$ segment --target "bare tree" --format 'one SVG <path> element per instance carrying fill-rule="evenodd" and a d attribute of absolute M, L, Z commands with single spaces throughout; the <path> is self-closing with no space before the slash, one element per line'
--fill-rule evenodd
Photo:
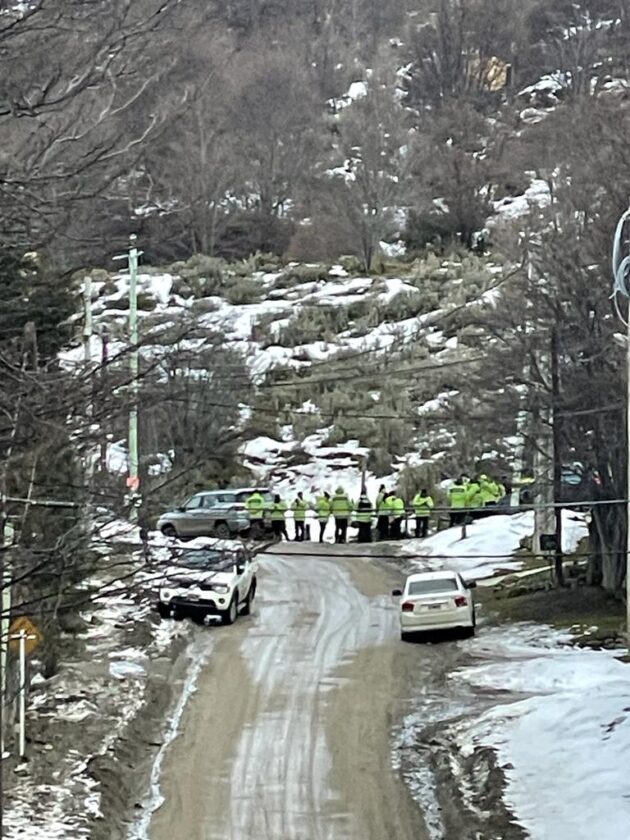
<path fill-rule="evenodd" d="M 393 96 L 391 86 L 375 72 L 366 84 L 365 93 L 341 111 L 336 122 L 331 157 L 333 164 L 319 180 L 319 213 L 324 216 L 330 206 L 334 207 L 336 223 L 346 232 L 346 237 L 362 260 L 366 270 L 370 270 L 379 251 L 380 242 L 392 231 L 395 211 L 405 201 L 406 189 L 405 181 L 409 158 L 409 139 L 404 110 Z"/>
<path fill-rule="evenodd" d="M 0 188 L 2 196 L 0 223 L 5 241 L 32 249 L 59 237 L 73 240 L 90 238 L 80 216 L 109 185 L 128 172 L 141 147 L 159 130 L 169 109 L 186 95 L 185 90 L 171 90 L 158 96 L 159 85 L 172 68 L 178 55 L 164 60 L 165 48 L 175 24 L 183 26 L 181 7 L 170 0 L 143 0 L 132 4 L 124 0 L 111 0 L 97 5 L 71 0 L 41 0 L 13 7 L 0 17 L 0 66 L 2 81 L 0 92 Z"/>

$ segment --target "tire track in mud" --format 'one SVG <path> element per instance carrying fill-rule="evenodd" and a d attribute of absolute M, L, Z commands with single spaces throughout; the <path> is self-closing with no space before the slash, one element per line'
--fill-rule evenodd
<path fill-rule="evenodd" d="M 391 764 L 391 732 L 417 676 L 419 652 L 399 644 L 396 610 L 389 596 L 391 573 L 360 558 L 328 559 L 268 554 L 260 574 L 260 598 L 253 617 L 218 631 L 213 655 L 201 675 L 196 692 L 183 715 L 181 732 L 164 759 L 161 788 L 165 801 L 152 820 L 148 836 L 153 840 L 182 836 L 195 840 L 379 840 L 391 835 L 400 840 L 426 840 L 427 836 L 419 809 Z"/>

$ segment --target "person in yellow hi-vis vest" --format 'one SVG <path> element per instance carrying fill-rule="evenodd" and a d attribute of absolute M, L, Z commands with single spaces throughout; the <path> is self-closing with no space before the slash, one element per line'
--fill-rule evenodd
<path fill-rule="evenodd" d="M 464 523 L 466 517 L 466 510 L 469 493 L 468 488 L 468 482 L 465 481 L 464 476 L 461 476 L 459 480 L 454 482 L 448 490 L 448 496 L 450 511 L 450 527 Z"/>
<path fill-rule="evenodd" d="M 294 518 L 295 536 L 295 541 L 303 541 L 305 537 L 305 528 L 306 512 L 308 508 L 308 503 L 304 500 L 302 491 L 300 491 L 292 505 L 292 509 Z"/>
<path fill-rule="evenodd" d="M 425 538 L 428 533 L 428 529 L 431 512 L 434 506 L 434 501 L 427 489 L 423 489 L 412 499 L 412 504 L 416 520 L 416 538 Z"/>

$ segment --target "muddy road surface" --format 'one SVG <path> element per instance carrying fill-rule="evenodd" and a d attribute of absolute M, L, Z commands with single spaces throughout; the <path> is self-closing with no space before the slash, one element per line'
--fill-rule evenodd
<path fill-rule="evenodd" d="M 394 768 L 392 733 L 439 659 L 441 668 L 458 647 L 405 644 L 400 643 L 396 607 L 389 591 L 400 579 L 387 569 L 361 556 L 307 556 L 296 547 L 290 554 L 267 554 L 260 561 L 258 593 L 253 614 L 232 626 L 206 629 L 211 652 L 181 719 L 180 731 L 163 758 L 159 785 L 163 803 L 153 815 L 148 832 L 150 840 L 185 837 L 189 840 L 320 840 L 429 840 L 421 809 Z"/>

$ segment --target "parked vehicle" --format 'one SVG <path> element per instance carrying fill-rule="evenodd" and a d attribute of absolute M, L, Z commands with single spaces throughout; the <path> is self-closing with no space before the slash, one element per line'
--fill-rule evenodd
<path fill-rule="evenodd" d="M 171 537 L 190 538 L 204 536 L 212 536 L 222 539 L 228 539 L 249 531 L 252 524 L 244 503 L 256 489 L 263 496 L 267 507 L 271 507 L 272 499 L 270 491 L 265 488 L 240 488 L 238 489 L 199 492 L 192 496 L 181 506 L 160 516 L 156 527 L 165 535 Z M 269 517 L 266 513 L 262 523 L 256 523 L 256 531 L 264 531 L 270 527 Z M 251 536 L 262 536 L 262 534 L 255 534 Z"/>
<path fill-rule="evenodd" d="M 594 498 L 595 488 L 601 486 L 601 479 L 597 471 L 589 468 L 578 462 L 567 464 L 562 464 L 560 478 L 560 496 L 555 501 L 578 508 Z M 527 479 L 520 488 L 519 501 L 521 505 L 531 505 L 539 501 L 545 487 L 545 477 Z M 551 487 L 551 481 L 549 477 L 547 480 Z"/>
<path fill-rule="evenodd" d="M 451 629 L 460 629 L 468 636 L 474 636 L 476 623 L 475 611 L 471 589 L 476 586 L 476 582 L 465 582 L 458 573 L 450 571 L 413 573 L 407 579 L 403 590 L 397 589 L 393 590 L 392 595 L 401 598 L 400 607 L 400 621 L 401 639 L 406 640 L 423 632 Z"/>
<path fill-rule="evenodd" d="M 161 617 L 165 618 L 189 615 L 204 618 L 211 615 L 220 617 L 223 624 L 233 624 L 239 615 L 249 615 L 257 588 L 257 564 L 246 549 L 225 552 L 209 546 L 205 548 L 183 549 L 175 555 L 160 577 L 157 608 Z"/>

